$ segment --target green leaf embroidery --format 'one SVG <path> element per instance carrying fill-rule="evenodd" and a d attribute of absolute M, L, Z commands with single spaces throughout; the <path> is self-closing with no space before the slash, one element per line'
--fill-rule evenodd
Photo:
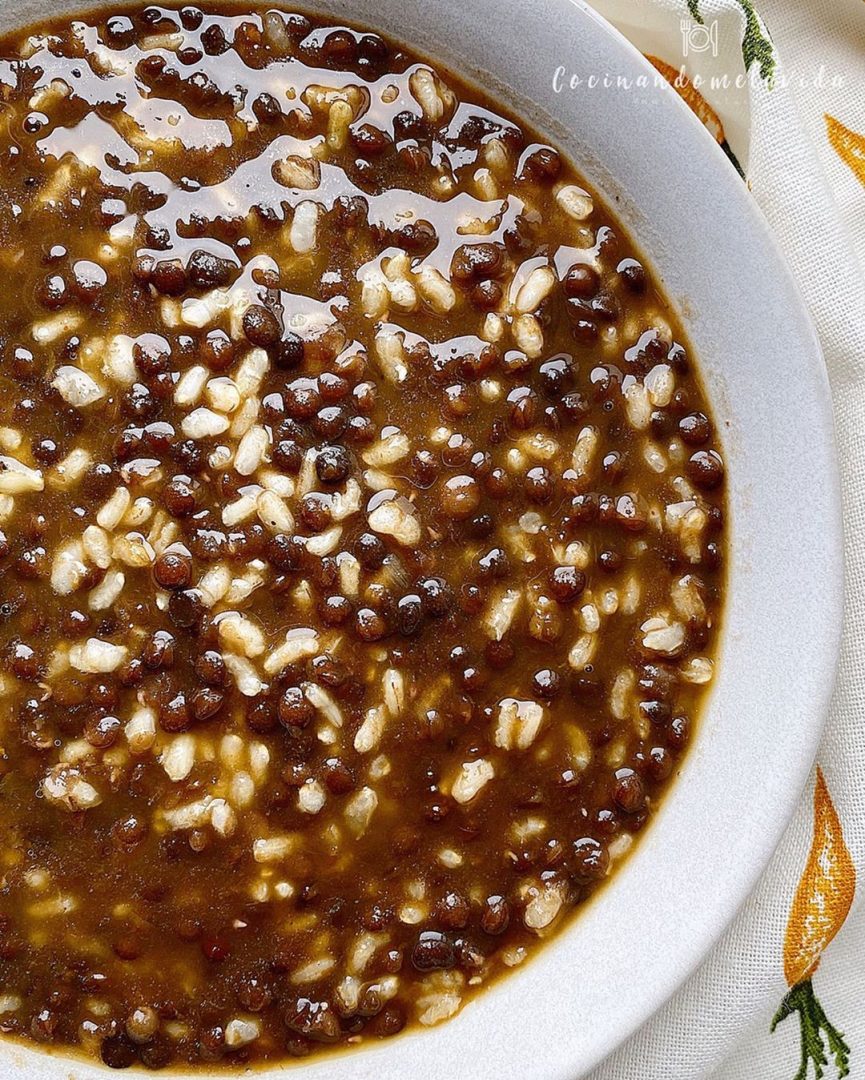
<path fill-rule="evenodd" d="M 738 174 L 743 180 L 747 179 L 744 171 L 735 154 L 726 139 L 719 145 L 735 169 Z"/>
<path fill-rule="evenodd" d="M 754 7 L 752 0 L 737 0 L 745 16 L 745 30 L 742 42 L 742 54 L 746 69 L 749 70 L 754 63 L 758 63 L 761 77 L 771 88 L 776 66 L 776 62 L 772 42 L 763 29 Z M 688 10 L 692 18 L 703 26 L 704 20 L 699 10 L 699 0 L 686 0 Z"/>
<path fill-rule="evenodd" d="M 774 1032 L 778 1025 L 794 1013 L 798 1013 L 800 1020 L 800 1066 L 793 1080 L 807 1080 L 810 1064 L 814 1066 L 815 1080 L 822 1080 L 825 1068 L 828 1064 L 823 1036 L 834 1059 L 838 1078 L 849 1076 L 849 1059 L 850 1049 L 844 1039 L 844 1035 L 832 1025 L 816 996 L 810 979 L 806 979 L 793 987 L 786 995 L 772 1021 L 770 1031 Z"/>
<path fill-rule="evenodd" d="M 746 26 L 742 44 L 742 49 L 746 70 L 750 70 L 751 64 L 758 62 L 761 77 L 771 85 L 775 70 L 776 63 L 772 44 L 770 39 L 764 34 L 754 8 L 752 0 L 737 0 L 745 13 L 746 21 Z"/>

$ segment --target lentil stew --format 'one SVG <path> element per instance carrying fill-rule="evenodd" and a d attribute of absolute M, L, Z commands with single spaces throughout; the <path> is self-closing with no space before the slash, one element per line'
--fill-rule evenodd
<path fill-rule="evenodd" d="M 112 1067 L 270 1063 L 445 1020 L 490 979 L 520 964 L 602 884 L 652 815 L 688 743 L 713 667 L 723 590 L 724 468 L 709 407 L 674 312 L 626 235 L 568 162 L 493 101 L 378 36 L 277 10 L 147 6 L 59 21 L 0 38 L 0 266 L 0 602 L 0 1032 L 91 1053 Z"/>

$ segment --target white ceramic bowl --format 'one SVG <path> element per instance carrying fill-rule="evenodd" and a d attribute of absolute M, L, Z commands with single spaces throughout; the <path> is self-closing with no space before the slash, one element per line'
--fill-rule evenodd
<path fill-rule="evenodd" d="M 744 184 L 675 93 L 654 84 L 652 67 L 588 7 L 565 0 L 324 0 L 299 6 L 381 31 L 480 84 L 570 154 L 637 240 L 684 318 L 722 431 L 730 494 L 729 592 L 720 669 L 706 715 L 678 780 L 632 857 L 596 901 L 534 958 L 439 1027 L 297 1067 L 310 1080 L 575 1079 L 616 1047 L 684 981 L 732 919 L 771 856 L 809 772 L 832 685 L 841 620 L 842 579 L 840 505 L 829 391 L 820 351 L 801 298 Z M 6 1080 L 91 1080 L 109 1071 L 0 1041 L 0 1075 Z M 69 0 L 0 0 L 0 29 L 80 7 Z M 579 75 L 649 76 L 646 86 L 623 90 L 586 86 L 556 94 L 552 81 L 559 66 Z M 291 1072 L 280 1067 L 259 1075 L 283 1078 Z"/>

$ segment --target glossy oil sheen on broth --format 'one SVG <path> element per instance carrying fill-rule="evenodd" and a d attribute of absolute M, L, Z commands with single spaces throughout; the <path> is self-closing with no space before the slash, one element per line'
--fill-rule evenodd
<path fill-rule="evenodd" d="M 0 1030 L 48 1045 L 78 1046 L 112 1066 L 273 1062 L 445 1020 L 491 978 L 522 963 L 608 875 L 650 817 L 688 741 L 714 661 L 724 553 L 723 469 L 708 408 L 671 310 L 621 232 L 567 163 L 493 103 L 372 34 L 319 26 L 290 13 L 146 8 L 49 24 L 0 41 L 0 261 L 6 284 L 0 295 L 0 743 Z"/>

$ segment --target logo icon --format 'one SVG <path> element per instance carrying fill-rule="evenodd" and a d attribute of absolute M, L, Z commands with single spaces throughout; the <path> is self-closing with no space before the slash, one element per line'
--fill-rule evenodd
<path fill-rule="evenodd" d="M 710 52 L 713 57 L 718 57 L 718 44 L 719 36 L 717 19 L 707 24 L 696 24 L 684 18 L 680 23 L 683 45 L 683 56 L 688 57 L 689 53 L 700 54 Z"/>

